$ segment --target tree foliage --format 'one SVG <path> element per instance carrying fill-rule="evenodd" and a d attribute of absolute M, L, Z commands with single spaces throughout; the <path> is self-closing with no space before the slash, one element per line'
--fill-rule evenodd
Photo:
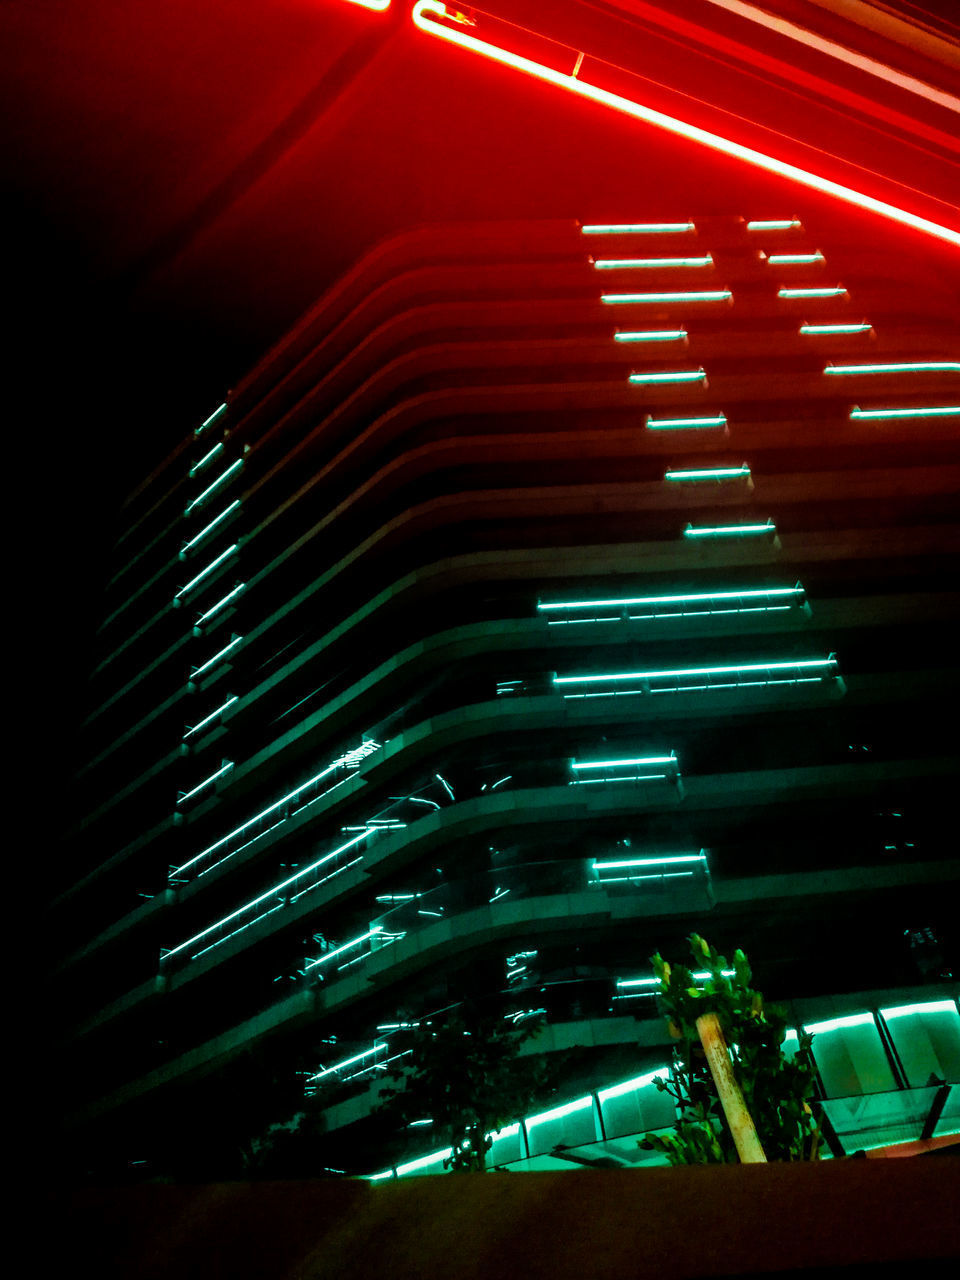
<path fill-rule="evenodd" d="M 552 1084 L 553 1074 L 541 1056 L 519 1057 L 522 1045 L 541 1030 L 542 1019 L 528 1020 L 518 1027 L 499 1014 L 483 1013 L 472 1005 L 464 1003 L 456 1012 L 423 1024 L 415 1032 L 408 1066 L 398 1065 L 389 1072 L 399 1087 L 388 1086 L 382 1093 L 385 1106 L 401 1124 L 429 1118 L 433 1121 L 434 1133 L 452 1149 L 444 1165 L 456 1171 L 482 1171 L 493 1140 L 488 1136 L 523 1114 L 533 1100 Z"/>
<path fill-rule="evenodd" d="M 709 974 L 699 985 L 688 966 L 666 963 L 658 953 L 650 960 L 660 984 L 660 1003 L 675 1045 L 671 1078 L 656 1081 L 656 1087 L 672 1095 L 679 1110 L 673 1134 L 649 1135 L 639 1143 L 643 1148 L 661 1151 L 673 1165 L 736 1162 L 737 1157 L 695 1024 L 703 1013 L 717 1014 L 731 1053 L 733 1070 L 769 1162 L 817 1159 L 820 1133 L 808 1101 L 814 1086 L 814 1068 L 810 1051 L 812 1036 L 801 1031 L 796 1056 L 789 1060 L 782 1051 L 788 1022 L 782 1007 L 765 1005 L 762 994 L 751 986 L 752 972 L 744 952 L 736 950 L 732 965 L 697 933 L 688 938 L 696 969 Z"/>

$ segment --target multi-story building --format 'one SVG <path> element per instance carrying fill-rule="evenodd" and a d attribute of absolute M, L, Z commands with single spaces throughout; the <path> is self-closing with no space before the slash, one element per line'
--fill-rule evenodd
<path fill-rule="evenodd" d="M 53 906 L 64 955 L 55 990 L 68 1022 L 75 1139 L 111 1160 L 163 1162 L 157 1150 L 251 1058 L 327 1106 L 330 1166 L 366 1173 L 431 1151 L 423 1130 L 387 1142 L 372 1110 L 384 1068 L 403 1054 L 409 1024 L 462 998 L 497 996 L 509 1018 L 546 1013 L 539 1051 L 580 1045 L 553 1108 L 498 1139 L 494 1160 L 558 1164 L 557 1145 L 582 1148 L 576 1159 L 636 1160 L 635 1132 L 670 1122 L 649 1078 L 666 1056 L 646 959 L 656 949 L 679 956 L 692 927 L 724 948 L 744 947 L 766 992 L 793 1001 L 797 1024 L 818 1026 L 817 1060 L 837 1149 L 953 1131 L 960 1111 L 960 1024 L 952 975 L 957 874 L 954 840 L 960 355 L 954 295 L 936 260 L 808 215 L 795 205 L 634 223 L 517 222 L 438 224 L 400 233 L 369 251 L 128 500 L 94 678 L 75 883 Z"/>

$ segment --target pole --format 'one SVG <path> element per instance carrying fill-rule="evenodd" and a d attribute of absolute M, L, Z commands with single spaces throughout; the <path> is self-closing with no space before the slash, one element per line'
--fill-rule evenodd
<path fill-rule="evenodd" d="M 714 1082 L 741 1163 L 766 1163 L 766 1157 L 759 1140 L 753 1120 L 748 1110 L 741 1090 L 734 1076 L 728 1048 L 716 1013 L 706 1013 L 697 1018 L 696 1025 Z"/>

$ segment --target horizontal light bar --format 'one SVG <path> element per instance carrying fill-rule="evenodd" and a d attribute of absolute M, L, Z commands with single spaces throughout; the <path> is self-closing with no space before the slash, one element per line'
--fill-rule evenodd
<path fill-rule="evenodd" d="M 240 583 L 224 597 L 197 619 L 195 625 L 200 626 L 207 622 L 224 608 L 245 589 L 246 583 Z"/>
<path fill-rule="evenodd" d="M 951 243 L 960 247 L 960 231 L 946 227 L 806 170 L 592 84 L 580 73 L 584 55 L 580 52 L 569 75 L 478 38 L 460 27 L 444 26 L 442 20 L 452 16 L 440 0 L 417 0 L 412 12 L 413 22 L 422 31 L 548 83 L 731 157 Z"/>
<path fill-rule="evenodd" d="M 453 1148 L 447 1148 L 396 1167 L 396 1173 L 398 1177 L 430 1166 L 449 1159 L 453 1153 Z M 380 1177 L 388 1176 L 381 1173 Z"/>
<path fill-rule="evenodd" d="M 739 467 L 678 470 L 668 470 L 665 474 L 664 479 L 670 481 L 688 481 L 692 482 L 743 478 L 751 476 L 751 470 L 748 464 L 744 463 Z"/>
<path fill-rule="evenodd" d="M 633 224 L 590 224 L 581 226 L 581 234 L 674 234 L 691 233 L 695 231 L 695 224 L 691 221 L 686 222 Z"/>
<path fill-rule="evenodd" d="M 688 668 L 655 670 L 597 675 L 553 676 L 552 682 L 556 684 L 614 682 L 639 679 L 670 678 L 689 676 L 722 675 L 740 672 L 769 671 L 795 669 L 837 668 L 836 658 L 831 657 L 824 659 L 815 659 Z"/>
<path fill-rule="evenodd" d="M 329 1075 L 340 1071 L 388 1047 L 386 1044 L 378 1043 L 359 1053 L 330 1067 L 309 1076 L 307 1082 L 319 1080 Z"/>
<path fill-rule="evenodd" d="M 178 806 L 184 803 L 214 783 L 221 777 L 230 771 L 234 766 L 234 761 L 224 761 L 222 767 L 189 791 L 181 795 L 176 802 Z"/>
<path fill-rule="evenodd" d="M 215 445 L 195 464 L 190 468 L 188 474 L 191 479 L 216 456 L 225 448 L 223 442 L 220 442 Z"/>
<path fill-rule="evenodd" d="M 673 384 L 699 382 L 706 383 L 706 373 L 702 367 L 696 370 L 686 370 L 631 374 L 628 379 L 631 384 L 640 385 Z"/>
<path fill-rule="evenodd" d="M 609 861 L 592 861 L 592 868 L 598 871 L 609 869 L 623 869 L 635 867 L 641 867 L 648 868 L 653 866 L 698 863 L 706 863 L 706 854 L 702 851 L 697 855 L 677 855 L 660 857 Z"/>
<path fill-rule="evenodd" d="M 220 406 L 211 413 L 195 430 L 195 435 L 199 435 L 215 423 L 227 410 L 227 403 L 223 402 Z"/>
<path fill-rule="evenodd" d="M 675 753 L 671 752 L 669 755 L 640 758 L 619 759 L 591 762 L 579 762 L 575 760 L 571 762 L 571 767 L 577 771 L 595 770 L 622 766 L 651 765 L 658 765 L 675 764 L 677 760 Z"/>
<path fill-rule="evenodd" d="M 208 670 L 223 658 L 241 643 L 244 637 L 237 634 L 228 644 L 199 666 L 193 669 L 191 673 L 191 679 L 196 678 Z"/>
<path fill-rule="evenodd" d="M 941 1013 L 952 1013 L 956 1015 L 958 1011 L 956 1003 L 951 1000 L 942 1000 L 923 1003 L 917 1003 L 879 1010 L 885 1021 L 889 1021 L 908 1016 Z"/>
<path fill-rule="evenodd" d="M 238 459 L 223 472 L 199 495 L 189 503 L 185 510 L 184 515 L 188 514 L 195 508 L 200 505 L 232 475 L 243 466 L 243 459 Z"/>
<path fill-rule="evenodd" d="M 868 1025 L 875 1026 L 874 1014 L 868 1012 L 856 1014 L 837 1018 L 811 1024 L 805 1024 L 803 1029 L 807 1033 L 813 1035 L 829 1032 L 834 1030 L 852 1028 L 858 1026 Z"/>
<path fill-rule="evenodd" d="M 319 966 L 348 950 L 384 932 L 384 925 L 374 925 L 370 930 L 346 943 L 326 953 L 318 959 L 309 963 L 305 967 L 305 971 Z"/>
<path fill-rule="evenodd" d="M 858 323 L 812 324 L 805 323 L 800 326 L 799 333 L 803 335 L 820 336 L 849 334 L 871 332 L 873 328 L 872 324 L 866 322 Z"/>
<path fill-rule="evenodd" d="M 537 608 L 541 611 L 576 609 L 588 607 L 614 607 L 634 605 L 651 605 L 722 601 L 771 597 L 800 596 L 806 594 L 801 586 L 760 589 L 641 597 L 612 598 L 566 602 L 538 602 Z"/>
<path fill-rule="evenodd" d="M 850 413 L 850 419 L 855 420 L 877 420 L 907 418 L 956 416 L 960 415 L 960 406 L 932 406 L 928 407 L 865 410 L 855 406 Z"/>
<path fill-rule="evenodd" d="M 825 257 L 820 251 L 812 253 L 772 254 L 766 256 L 767 263 L 772 266 L 789 265 L 805 265 L 825 262 Z"/>
<path fill-rule="evenodd" d="M 747 231 L 763 231 L 782 230 L 799 228 L 803 225 L 799 219 L 782 219 L 778 220 L 752 220 L 747 222 Z"/>
<path fill-rule="evenodd" d="M 347 0 L 352 3 L 376 12 L 384 12 L 389 9 L 392 0 Z"/>
<path fill-rule="evenodd" d="M 561 1118 L 592 1106 L 593 1102 L 593 1094 L 587 1096 L 552 1109 L 546 1112 L 527 1118 L 526 1125 L 528 1130 L 536 1125 Z"/>
<path fill-rule="evenodd" d="M 240 500 L 235 498 L 219 515 L 184 544 L 179 555 L 184 555 L 208 535 L 230 514 L 241 505 Z"/>
<path fill-rule="evenodd" d="M 847 289 L 841 286 L 833 287 L 783 287 L 778 290 L 777 297 L 785 299 L 796 299 L 838 297 L 849 295 Z"/>
<path fill-rule="evenodd" d="M 184 740 L 203 730 L 207 725 L 212 723 L 218 719 L 224 711 L 228 709 L 232 704 L 238 701 L 238 696 L 232 695 L 218 708 L 195 725 L 188 729 L 183 735 Z"/>
<path fill-rule="evenodd" d="M 622 343 L 627 343 L 679 341 L 686 341 L 688 336 L 686 329 L 675 329 L 673 330 L 638 331 L 617 331 L 614 335 L 614 341 Z"/>
<path fill-rule="evenodd" d="M 824 369 L 824 374 L 833 376 L 846 375 L 918 372 L 960 372 L 960 361 L 915 361 L 907 362 L 875 363 L 855 365 L 840 365 L 828 364 Z"/>
<path fill-rule="evenodd" d="M 705 538 L 719 538 L 757 536 L 775 532 L 775 523 L 768 519 L 764 524 L 753 523 L 736 525 L 694 527 L 688 524 L 683 531 L 683 536 L 690 539 Z"/>
<path fill-rule="evenodd" d="M 722 428 L 727 427 L 727 419 L 724 413 L 714 415 L 694 417 L 656 419 L 648 415 L 645 421 L 645 427 L 650 430 L 663 430 L 686 429 L 694 430 Z"/>
<path fill-rule="evenodd" d="M 663 1067 L 657 1070 L 610 1087 L 598 1092 L 597 1097 L 601 1105 L 607 1101 L 647 1087 L 659 1078 L 663 1079 L 669 1077 L 669 1068 Z"/>
<path fill-rule="evenodd" d="M 238 548 L 238 544 L 234 543 L 223 551 L 208 565 L 176 593 L 175 599 L 180 599 L 196 587 L 221 564 L 231 556 Z"/>
<path fill-rule="evenodd" d="M 704 290 L 702 291 L 681 291 L 601 294 L 601 301 L 605 304 L 638 304 L 696 302 L 726 302 L 732 300 L 733 296 L 731 290 Z"/>
<path fill-rule="evenodd" d="M 231 921 L 264 902 L 281 894 L 283 890 L 314 871 L 341 853 L 356 845 L 366 837 L 364 832 L 272 887 L 254 899 L 244 904 L 229 914 L 164 954 L 166 958 L 190 946 Z"/>
<path fill-rule="evenodd" d="M 594 260 L 593 265 L 596 269 L 604 270 L 633 269 L 655 269 L 700 268 L 713 266 L 713 257 L 709 254 L 693 257 L 624 258 Z"/>

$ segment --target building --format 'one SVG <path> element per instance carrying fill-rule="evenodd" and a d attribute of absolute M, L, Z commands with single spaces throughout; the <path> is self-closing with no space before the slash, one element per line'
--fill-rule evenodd
<path fill-rule="evenodd" d="M 659 198 L 603 224 L 566 218 L 437 223 L 399 231 L 365 253 L 128 500 L 101 638 L 75 851 L 78 878 L 52 907 L 63 956 L 54 990 L 69 1029 L 74 1142 L 94 1145 L 105 1168 L 141 1159 L 160 1169 L 164 1134 L 184 1135 L 219 1093 L 234 1109 L 255 1105 L 228 1090 L 238 1062 L 326 1100 L 331 1166 L 359 1173 L 416 1164 L 429 1145 L 415 1132 L 387 1144 L 371 1109 L 384 1066 L 404 1053 L 404 1026 L 465 996 L 501 992 L 513 1019 L 547 1011 L 546 1049 L 580 1046 L 560 1103 L 500 1138 L 494 1159 L 556 1168 L 558 1143 L 594 1158 L 634 1162 L 635 1132 L 668 1121 L 649 1081 L 666 1054 L 647 983 L 651 952 L 677 953 L 691 928 L 748 951 L 765 990 L 793 1000 L 798 1024 L 820 1026 L 818 1060 L 837 1149 L 952 1132 L 960 1125 L 960 1028 L 954 977 L 957 862 L 951 836 L 955 747 L 960 357 L 953 282 L 940 253 L 782 182 L 777 207 L 747 208 L 734 187 L 702 215 Z"/>

